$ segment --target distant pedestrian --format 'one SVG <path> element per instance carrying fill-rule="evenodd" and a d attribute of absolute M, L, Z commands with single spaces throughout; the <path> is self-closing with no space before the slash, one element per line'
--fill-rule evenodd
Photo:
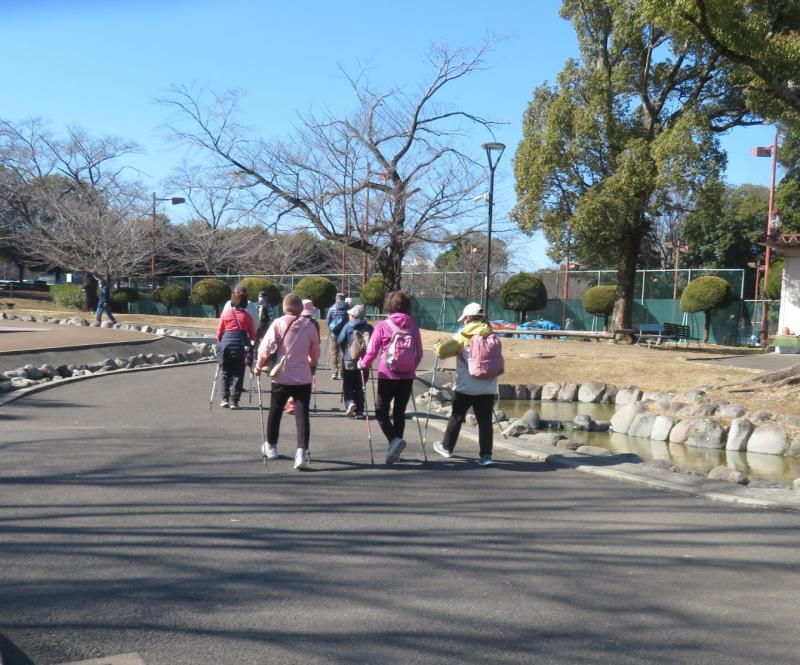
<path fill-rule="evenodd" d="M 252 361 L 252 345 L 255 341 L 256 335 L 255 325 L 251 316 L 246 310 L 248 303 L 246 290 L 238 290 L 232 294 L 231 305 L 220 317 L 217 332 L 217 361 L 222 369 L 222 399 L 220 406 L 234 410 L 238 409 L 243 386 L 245 369 Z"/>
<path fill-rule="evenodd" d="M 294 467 L 299 470 L 308 469 L 310 462 L 308 453 L 310 434 L 309 408 L 312 385 L 312 373 L 315 369 L 320 355 L 319 335 L 309 317 L 301 316 L 304 307 L 299 296 L 291 292 L 283 300 L 284 315 L 274 321 L 261 342 L 254 371 L 259 375 L 270 357 L 275 354 L 274 368 L 271 377 L 271 398 L 267 426 L 267 439 L 262 445 L 262 454 L 268 459 L 276 459 L 280 427 L 284 407 L 290 397 L 294 399 L 297 440 Z"/>
<path fill-rule="evenodd" d="M 479 464 L 484 467 L 492 464 L 493 437 L 492 422 L 494 401 L 497 393 L 497 378 L 504 370 L 501 342 L 487 321 L 480 303 L 471 303 L 465 306 L 459 321 L 464 324 L 461 330 L 445 343 L 437 343 L 433 349 L 438 358 L 456 357 L 456 377 L 452 410 L 443 439 L 433 443 L 434 450 L 446 459 L 451 457 L 468 410 L 471 406 L 477 420 L 479 435 Z"/>
<path fill-rule="evenodd" d="M 378 388 L 375 406 L 375 416 L 389 443 L 386 458 L 387 465 L 395 463 L 406 446 L 404 435 L 406 406 L 411 396 L 416 367 L 422 360 L 423 350 L 420 332 L 410 316 L 411 304 L 410 297 L 404 292 L 400 290 L 388 293 L 383 309 L 389 316 L 377 324 L 369 341 L 366 352 L 358 366 L 363 369 L 369 369 L 376 358 L 379 358 L 378 377 Z"/>
<path fill-rule="evenodd" d="M 326 320 L 328 325 L 329 335 L 329 342 L 331 349 L 331 368 L 333 372 L 332 378 L 335 380 L 341 379 L 341 354 L 340 349 L 337 343 L 338 336 L 344 326 L 348 320 L 346 298 L 344 293 L 337 293 L 334 305 L 329 308 Z"/>
<path fill-rule="evenodd" d="M 366 311 L 364 305 L 358 304 L 348 310 L 349 320 L 340 333 L 337 341 L 342 352 L 343 362 L 342 380 L 343 384 L 343 394 L 346 406 L 345 415 L 360 418 L 364 418 L 364 387 L 368 378 L 368 370 L 363 371 L 358 368 L 358 362 L 364 355 L 371 335 L 374 329 L 366 320 Z"/>
<path fill-rule="evenodd" d="M 98 299 L 98 304 L 96 312 L 96 323 L 101 324 L 102 314 L 105 312 L 112 325 L 117 323 L 111 309 L 111 293 L 110 276 L 94 275 L 99 282 Z"/>
<path fill-rule="evenodd" d="M 248 295 L 247 311 L 257 327 L 258 324 L 259 317 L 256 303 L 250 300 Z M 243 293 L 247 295 L 247 289 L 243 284 L 237 283 L 232 290 L 232 296 L 237 293 Z M 231 300 L 228 300 L 223 307 L 223 313 L 231 308 Z"/>
<path fill-rule="evenodd" d="M 268 301 L 268 291 L 262 289 L 258 294 L 258 300 L 256 304 L 256 316 L 255 320 L 256 326 L 256 344 L 258 345 L 274 319 L 274 312 L 272 306 Z"/>

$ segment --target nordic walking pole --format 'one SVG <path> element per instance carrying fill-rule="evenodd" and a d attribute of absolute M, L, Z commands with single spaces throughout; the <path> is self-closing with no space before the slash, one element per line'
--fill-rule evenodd
<path fill-rule="evenodd" d="M 370 457 L 370 463 L 374 465 L 373 447 L 371 433 L 371 428 L 369 416 L 369 410 L 367 402 L 366 378 L 365 377 L 366 370 L 362 369 L 359 374 L 361 379 L 362 389 L 364 400 L 364 409 L 369 443 Z"/>
<path fill-rule="evenodd" d="M 313 413 L 316 414 L 317 412 L 317 401 L 316 378 L 316 373 L 315 370 L 312 374 L 312 391 L 314 400 L 313 403 Z"/>
<path fill-rule="evenodd" d="M 267 466 L 266 450 L 264 448 L 267 442 L 263 412 L 263 405 L 260 381 L 260 376 L 256 376 L 256 383 L 258 394 L 259 413 L 261 426 L 262 440 L 262 453 L 264 461 L 264 465 Z"/>
<path fill-rule="evenodd" d="M 429 400 L 427 409 L 426 416 L 423 440 L 423 446 L 427 441 L 427 434 L 430 414 L 433 395 L 432 393 L 432 389 L 435 388 L 436 374 L 438 363 L 438 356 L 435 356 L 434 364 L 433 366 L 431 383 L 429 391 Z"/>
<path fill-rule="evenodd" d="M 411 392 L 412 402 L 414 406 L 415 414 L 415 419 L 417 423 L 419 436 L 422 449 L 425 461 L 428 462 L 427 452 L 425 446 L 425 440 L 423 436 L 420 422 L 419 413 L 417 407 L 416 399 L 413 392 L 413 382 L 412 384 L 412 390 Z"/>
<path fill-rule="evenodd" d="M 209 410 L 211 410 L 215 393 L 216 385 L 218 377 L 219 371 L 219 363 L 217 363 L 216 369 L 213 380 L 212 385 L 210 398 L 209 405 Z"/>
<path fill-rule="evenodd" d="M 505 433 L 494 409 L 492 409 L 492 412 L 495 419 L 495 421 L 502 435 L 506 440 L 508 437 Z"/>

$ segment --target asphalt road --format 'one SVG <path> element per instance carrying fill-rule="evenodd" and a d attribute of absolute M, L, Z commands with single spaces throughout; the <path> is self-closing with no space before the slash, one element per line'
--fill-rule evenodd
<path fill-rule="evenodd" d="M 265 468 L 259 456 L 260 431 L 257 410 L 207 410 L 212 365 L 122 375 L 108 375 L 30 396 L 0 408 L 0 646 L 5 664 L 44 665 L 134 652 L 148 665 L 335 663 L 740 664 L 797 662 L 798 514 L 733 507 L 622 484 L 501 455 L 492 469 L 475 466 L 476 443 L 462 441 L 463 459 L 422 461 L 414 429 L 406 461 L 394 467 L 369 466 L 365 423 L 348 421 L 333 411 L 339 394 L 322 394 L 312 425 L 312 472 L 295 472 L 291 463 L 293 424 L 286 421 L 280 451 L 287 456 Z M 376 453 L 386 446 L 375 427 Z"/>

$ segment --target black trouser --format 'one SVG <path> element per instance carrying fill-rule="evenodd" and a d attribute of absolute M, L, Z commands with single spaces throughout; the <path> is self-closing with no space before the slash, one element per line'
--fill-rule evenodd
<path fill-rule="evenodd" d="M 375 416 L 384 434 L 390 442 L 397 437 L 402 438 L 404 433 L 406 408 L 412 392 L 413 379 L 385 379 L 379 378 L 375 408 Z M 391 417 L 389 412 L 390 402 L 393 402 Z"/>
<path fill-rule="evenodd" d="M 368 370 L 364 371 L 356 369 L 353 370 L 345 369 L 342 371 L 343 391 L 343 395 L 345 402 L 353 401 L 356 405 L 357 413 L 362 413 L 364 410 L 364 387 L 362 382 L 368 380 L 369 374 Z M 362 378 L 366 373 L 366 379 Z"/>
<path fill-rule="evenodd" d="M 244 363 L 243 350 L 237 352 L 229 353 L 234 350 L 229 347 L 223 352 L 222 373 L 222 393 L 225 400 L 231 400 L 234 404 L 238 404 L 242 393 L 244 377 L 246 366 Z"/>
<path fill-rule="evenodd" d="M 492 417 L 495 394 L 472 395 L 456 392 L 452 405 L 452 412 L 447 425 L 442 444 L 445 449 L 453 451 L 468 410 L 471 406 L 477 419 L 479 432 L 479 447 L 481 456 L 491 455 L 493 447 Z"/>
<path fill-rule="evenodd" d="M 312 384 L 292 385 L 279 384 L 273 381 L 271 385 L 271 398 L 267 424 L 267 440 L 270 445 L 276 446 L 278 442 L 281 419 L 287 402 L 290 397 L 294 399 L 295 407 L 295 422 L 297 433 L 297 447 L 308 450 L 309 445 L 310 431 L 309 412 Z"/>

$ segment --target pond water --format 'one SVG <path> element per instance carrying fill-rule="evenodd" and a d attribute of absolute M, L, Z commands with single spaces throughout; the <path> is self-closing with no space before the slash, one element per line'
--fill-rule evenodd
<path fill-rule="evenodd" d="M 579 443 L 603 447 L 621 453 L 633 453 L 646 460 L 657 459 L 668 460 L 681 468 L 706 473 L 717 466 L 724 465 L 744 473 L 752 480 L 773 480 L 791 487 L 793 480 L 800 478 L 800 459 L 774 455 L 700 448 L 673 443 L 656 441 L 610 432 L 589 432 L 573 430 L 571 424 L 574 417 L 579 414 L 587 415 L 596 420 L 610 420 L 615 410 L 614 405 L 572 403 L 568 402 L 504 401 L 499 402 L 498 409 L 502 409 L 509 418 L 521 416 L 527 409 L 535 409 L 543 420 L 564 422 L 564 435 Z"/>

